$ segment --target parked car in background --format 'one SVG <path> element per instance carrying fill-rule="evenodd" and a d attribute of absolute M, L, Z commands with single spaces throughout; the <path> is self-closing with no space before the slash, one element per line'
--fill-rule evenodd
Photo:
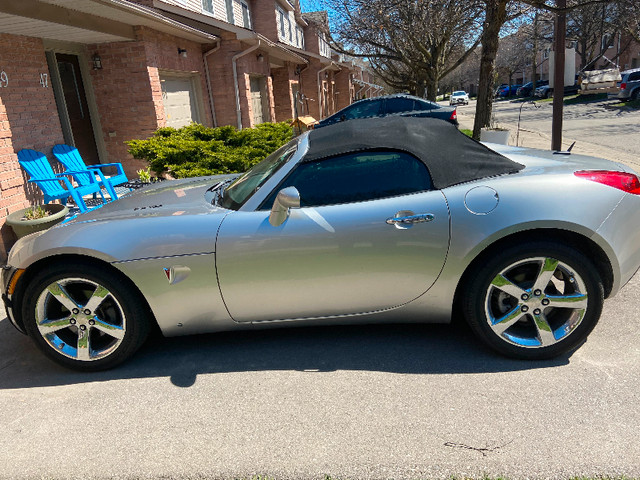
<path fill-rule="evenodd" d="M 517 90 L 521 85 L 517 84 L 515 85 L 510 85 L 512 86 L 507 85 L 503 87 L 500 88 L 497 95 L 499 97 L 508 97 L 515 96 L 517 91 Z"/>
<path fill-rule="evenodd" d="M 500 92 L 506 87 L 508 87 L 508 84 L 501 84 L 495 89 L 494 96 L 497 97 L 498 97 Z"/>
<path fill-rule="evenodd" d="M 529 82 L 518 88 L 516 93 L 518 97 L 529 97 L 534 95 L 533 82 Z M 536 88 L 543 86 L 548 85 L 548 80 L 541 80 L 536 82 Z"/>
<path fill-rule="evenodd" d="M 339 123 L 300 135 L 243 174 L 181 179 L 148 186 L 42 232 L 23 237 L 14 245 L 1 272 L 4 301 L 10 322 L 29 337 L 46 356 L 67 367 L 91 372 L 112 367 L 132 356 L 156 326 L 167 336 L 259 328 L 392 322 L 448 323 L 460 311 L 479 340 L 504 355 L 529 360 L 549 358 L 570 352 L 582 345 L 600 317 L 605 298 L 614 296 L 640 267 L 640 180 L 628 166 L 590 157 L 475 142 L 448 123 L 436 119 L 390 116 Z M 621 325 L 636 319 L 614 318 Z"/>
<path fill-rule="evenodd" d="M 430 117 L 437 118 L 448 121 L 458 126 L 457 113 L 455 108 L 448 107 L 417 97 L 406 94 L 394 94 L 373 98 L 360 100 L 346 107 L 332 115 L 320 121 L 314 125 L 314 129 L 320 128 L 337 123 L 358 118 L 384 117 L 389 115 L 393 115 L 417 117 Z"/>
<path fill-rule="evenodd" d="M 466 105 L 468 105 L 469 101 L 469 95 L 464 91 L 455 91 L 451 94 L 450 99 L 450 106 L 461 104 Z"/>
<path fill-rule="evenodd" d="M 539 98 L 548 98 L 552 96 L 554 89 L 547 84 L 536 88 L 535 92 L 535 96 Z M 576 81 L 573 85 L 565 86 L 564 89 L 564 96 L 573 95 L 577 94 L 580 90 L 580 86 L 577 82 L 578 78 L 576 75 Z"/>
<path fill-rule="evenodd" d="M 618 84 L 620 91 L 616 94 L 610 95 L 610 98 L 617 98 L 624 101 L 633 100 L 640 98 L 640 68 L 637 68 L 621 72 L 622 79 Z"/>

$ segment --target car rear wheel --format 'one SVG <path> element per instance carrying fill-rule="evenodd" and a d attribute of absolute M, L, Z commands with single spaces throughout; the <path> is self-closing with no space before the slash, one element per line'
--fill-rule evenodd
<path fill-rule="evenodd" d="M 467 289 L 463 306 L 466 319 L 474 332 L 487 344 L 499 352 L 508 356 L 525 359 L 547 359 L 571 351 L 581 345 L 595 326 L 601 314 L 604 298 L 604 289 L 597 271 L 586 256 L 576 251 L 558 243 L 537 242 L 513 247 L 498 252 L 477 270 Z"/>
<path fill-rule="evenodd" d="M 149 313 L 143 300 L 133 286 L 114 272 L 86 264 L 56 265 L 44 269 L 35 276 L 26 288 L 23 306 L 23 318 L 27 332 L 44 354 L 61 365 L 78 370 L 95 371 L 111 368 L 129 358 L 143 344 L 149 333 Z"/>

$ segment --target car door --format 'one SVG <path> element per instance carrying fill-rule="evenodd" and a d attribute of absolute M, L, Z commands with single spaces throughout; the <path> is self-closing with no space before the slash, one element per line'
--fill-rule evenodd
<path fill-rule="evenodd" d="M 429 174 L 423 163 L 406 153 L 378 151 L 343 155 L 318 161 L 298 164 L 256 211 L 236 211 L 226 216 L 220 228 L 216 245 L 216 266 L 221 293 L 231 316 L 236 322 L 251 322 L 345 316 L 390 309 L 409 302 L 424 293 L 436 280 L 443 266 L 449 243 L 449 211 L 442 192 L 432 189 Z M 285 222 L 276 228 L 269 223 L 269 211 L 278 190 L 294 185 L 300 192 L 301 208 L 293 208 Z"/>

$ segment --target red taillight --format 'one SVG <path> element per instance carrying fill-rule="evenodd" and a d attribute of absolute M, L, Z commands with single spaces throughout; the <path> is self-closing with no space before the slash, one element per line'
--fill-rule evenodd
<path fill-rule="evenodd" d="M 454 109 L 451 115 L 449 120 L 457 120 L 457 109 Z"/>
<path fill-rule="evenodd" d="M 596 171 L 578 171 L 573 174 L 579 177 L 616 188 L 631 194 L 640 195 L 640 181 L 636 175 L 634 174 L 624 172 L 614 171 L 594 170 Z"/>
<path fill-rule="evenodd" d="M 623 90 L 627 89 L 626 88 L 626 83 L 621 83 L 620 85 L 620 89 Z"/>

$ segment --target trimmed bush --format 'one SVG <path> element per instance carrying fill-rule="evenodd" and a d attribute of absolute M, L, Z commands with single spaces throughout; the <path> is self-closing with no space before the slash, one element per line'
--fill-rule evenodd
<path fill-rule="evenodd" d="M 149 138 L 145 140 L 134 139 L 126 142 L 129 148 L 129 152 L 134 158 L 147 160 L 152 170 L 158 173 L 169 171 L 177 178 L 244 172 L 293 138 L 293 131 L 287 122 L 281 123 L 264 123 L 250 129 L 237 130 L 234 126 L 211 128 L 196 123 L 177 129 L 169 127 L 159 129 Z"/>

